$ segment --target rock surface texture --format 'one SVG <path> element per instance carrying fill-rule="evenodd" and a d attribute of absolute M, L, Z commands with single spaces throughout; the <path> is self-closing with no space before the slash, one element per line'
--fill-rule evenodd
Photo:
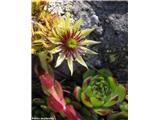
<path fill-rule="evenodd" d="M 97 41 L 101 41 L 101 44 L 92 46 L 90 48 L 95 51 L 98 52 L 98 55 L 90 55 L 84 56 L 84 58 L 86 62 L 90 67 L 99 68 L 106 67 L 110 68 L 113 73 L 115 77 L 119 82 L 123 82 L 126 83 L 128 79 L 128 2 L 126 1 L 85 1 L 83 2 L 77 1 L 73 2 L 70 2 L 71 6 L 70 10 L 73 14 L 75 19 L 77 19 L 81 16 L 84 20 L 84 22 L 82 26 L 84 28 L 88 27 L 95 28 L 94 32 L 93 32 L 87 37 L 90 39 L 96 40 Z M 80 79 L 80 74 L 86 69 L 81 66 L 75 62 L 74 67 L 74 75 L 71 77 L 67 76 L 71 79 Z M 69 75 L 70 74 L 67 67 L 66 63 L 64 63 L 57 69 L 56 73 L 57 79 L 62 79 L 58 77 L 61 74 L 65 75 Z"/>

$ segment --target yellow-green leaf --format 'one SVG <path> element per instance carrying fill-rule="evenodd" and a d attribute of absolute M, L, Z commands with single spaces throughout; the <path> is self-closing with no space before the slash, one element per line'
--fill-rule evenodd
<path fill-rule="evenodd" d="M 91 102 L 94 107 L 101 107 L 104 103 L 104 101 L 102 100 L 100 100 L 95 97 L 90 97 Z"/>
<path fill-rule="evenodd" d="M 91 103 L 90 98 L 83 92 L 82 91 L 81 98 L 82 102 L 88 107 L 92 108 L 93 106 Z"/>

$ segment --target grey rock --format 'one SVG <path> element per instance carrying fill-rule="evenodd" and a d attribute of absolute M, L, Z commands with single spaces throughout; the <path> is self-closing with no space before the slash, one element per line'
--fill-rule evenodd
<path fill-rule="evenodd" d="M 108 17 L 109 21 L 111 21 L 111 23 L 114 28 L 114 30 L 126 32 L 128 32 L 128 23 L 127 25 L 128 21 L 127 17 L 128 19 L 128 14 L 122 14 L 124 15 L 117 14 L 113 14 Z"/>

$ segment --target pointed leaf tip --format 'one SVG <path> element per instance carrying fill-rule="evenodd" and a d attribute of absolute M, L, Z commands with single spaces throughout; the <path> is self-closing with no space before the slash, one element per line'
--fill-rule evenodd
<path fill-rule="evenodd" d="M 71 77 L 73 74 L 73 59 L 71 55 L 70 57 L 68 57 L 67 61 L 70 72 L 71 72 Z"/>
<path fill-rule="evenodd" d="M 75 22 L 74 29 L 76 31 L 78 31 L 83 21 L 83 19 L 81 17 L 79 20 Z"/>
<path fill-rule="evenodd" d="M 83 59 L 80 55 L 76 55 L 76 61 L 88 69 L 88 67 Z"/>
<path fill-rule="evenodd" d="M 82 44 L 83 45 L 92 45 L 102 43 L 100 41 L 88 40 L 87 39 L 83 41 Z"/>
<path fill-rule="evenodd" d="M 58 67 L 60 64 L 61 66 L 61 64 L 64 60 L 65 59 L 65 55 L 61 53 L 60 53 L 57 60 L 55 67 Z"/>
<path fill-rule="evenodd" d="M 91 33 L 94 29 L 92 28 L 86 28 L 88 29 L 81 30 L 81 34 L 84 38 L 85 37 Z"/>
<path fill-rule="evenodd" d="M 92 54 L 99 54 L 89 49 L 84 47 L 80 47 L 85 53 Z"/>

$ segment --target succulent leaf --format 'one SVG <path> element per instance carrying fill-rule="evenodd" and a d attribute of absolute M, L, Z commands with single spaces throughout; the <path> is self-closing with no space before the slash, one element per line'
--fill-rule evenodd
<path fill-rule="evenodd" d="M 95 108 L 100 107 L 104 104 L 104 101 L 100 99 L 95 97 L 91 97 L 90 99 L 92 104 Z"/>
<path fill-rule="evenodd" d="M 91 86 L 88 86 L 85 91 L 87 95 L 88 96 L 92 96 L 93 95 L 93 91 Z"/>
<path fill-rule="evenodd" d="M 118 85 L 117 90 L 118 95 L 119 93 L 119 102 L 122 102 L 124 100 L 126 93 L 125 87 L 122 85 Z"/>
<path fill-rule="evenodd" d="M 74 92 L 73 93 L 77 100 L 80 101 L 81 101 L 81 91 L 82 93 L 81 87 L 77 86 L 74 88 Z"/>
<path fill-rule="evenodd" d="M 81 94 L 81 99 L 84 104 L 88 107 L 92 108 L 93 106 L 91 102 L 89 97 L 83 92 Z"/>
<path fill-rule="evenodd" d="M 95 112 L 100 115 L 103 116 L 104 116 L 110 113 L 112 110 L 110 109 L 98 108 L 100 109 L 94 109 L 94 113 Z"/>
<path fill-rule="evenodd" d="M 109 76 L 108 79 L 109 84 L 112 90 L 114 91 L 116 88 L 116 84 L 114 79 L 112 78 L 114 77 Z"/>
<path fill-rule="evenodd" d="M 83 82 L 82 89 L 85 90 L 89 85 L 92 79 L 91 75 L 90 77 L 87 77 Z"/>
<path fill-rule="evenodd" d="M 128 112 L 128 103 L 124 102 L 123 101 L 120 105 L 120 107 L 121 111 Z"/>
<path fill-rule="evenodd" d="M 126 93 L 124 86 L 120 84 L 116 83 L 115 79 L 114 79 L 110 70 L 106 69 L 101 69 L 97 71 L 91 70 L 86 71 L 83 75 L 83 79 L 84 79 L 82 86 L 81 93 L 81 100 L 83 103 L 85 105 L 90 108 L 91 108 L 98 114 L 104 116 L 102 115 L 108 114 L 109 110 L 110 111 L 109 107 L 111 107 L 114 105 L 123 101 L 125 97 Z"/>
<path fill-rule="evenodd" d="M 112 74 L 110 70 L 108 69 L 103 68 L 99 70 L 98 69 L 98 74 L 101 76 L 105 77 L 106 79 L 110 76 L 112 76 Z"/>
<path fill-rule="evenodd" d="M 90 76 L 95 76 L 96 75 L 96 71 L 90 69 L 86 71 L 83 75 L 83 79 L 85 79 Z"/>

